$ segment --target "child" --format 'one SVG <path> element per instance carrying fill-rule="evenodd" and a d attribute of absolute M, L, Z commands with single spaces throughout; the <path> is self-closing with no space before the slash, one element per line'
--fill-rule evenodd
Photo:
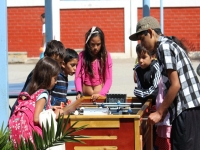
<path fill-rule="evenodd" d="M 13 115 L 9 121 L 9 128 L 11 131 L 11 138 L 16 148 L 17 142 L 19 145 L 20 139 L 28 139 L 32 141 L 33 142 L 32 132 L 33 130 L 37 132 L 38 134 L 42 135 L 42 129 L 41 124 L 38 123 L 42 121 L 44 121 L 39 119 L 40 115 L 40 113 L 44 110 L 51 108 L 50 103 L 49 94 L 52 88 L 53 88 L 57 81 L 57 77 L 60 71 L 60 67 L 56 61 L 48 57 L 43 57 L 45 58 L 40 59 L 36 65 L 34 69 L 33 75 L 28 89 L 28 96 L 27 93 L 24 93 L 18 97 L 23 99 L 20 104 L 20 107 L 16 107 L 16 111 Z M 63 110 L 56 107 L 53 107 L 53 112 L 52 112 L 55 118 L 56 120 L 59 114 L 63 114 Z M 29 94 L 31 98 L 27 98 L 29 97 Z"/>
<path fill-rule="evenodd" d="M 65 57 L 65 48 L 63 44 L 59 41 L 55 40 L 53 40 L 49 42 L 48 41 L 45 52 L 44 53 L 45 57 L 49 57 L 57 61 L 60 66 L 62 65 L 64 57 Z M 27 93 L 29 86 L 30 82 L 32 78 L 33 72 L 35 70 L 32 70 L 29 74 L 26 80 L 23 88 L 21 92 L 26 91 Z M 18 105 L 17 99 L 12 107 L 11 112 L 11 116 L 13 112 L 16 105 Z"/>
<path fill-rule="evenodd" d="M 44 57 L 43 59 L 39 60 L 34 69 L 33 75 L 29 86 L 28 91 L 29 95 L 31 95 L 35 92 L 40 89 L 45 89 L 49 92 L 42 93 L 38 98 L 36 101 L 34 115 L 34 124 L 39 125 L 39 114 L 46 108 L 48 97 L 50 96 L 49 93 L 50 93 L 52 88 L 54 87 L 57 82 L 57 78 L 60 71 L 60 67 L 56 61 L 48 57 Z M 59 113 L 63 113 L 61 109 L 57 109 L 57 107 L 53 107 L 57 119 Z"/>
<path fill-rule="evenodd" d="M 76 69 L 78 62 L 78 55 L 76 51 L 72 49 L 68 48 L 67 47 L 65 57 L 63 62 L 61 66 L 61 71 L 59 75 L 58 76 L 57 83 L 53 89 L 52 90 L 52 97 L 51 104 L 54 105 L 60 106 L 62 101 L 66 106 L 66 103 L 68 103 L 68 101 L 66 97 L 67 96 L 68 80 L 68 75 L 72 76 L 73 75 L 75 74 Z"/>
<path fill-rule="evenodd" d="M 164 99 L 162 103 L 155 112 L 150 114 L 148 118 L 148 122 L 153 124 L 157 123 L 164 117 L 166 113 L 168 108 L 170 113 L 170 120 L 172 124 L 171 137 L 171 143 L 172 149 L 189 149 L 198 150 L 200 146 L 200 130 L 199 126 L 200 122 L 200 86 L 199 81 L 190 61 L 189 57 L 187 55 L 187 50 L 181 42 L 177 39 L 173 37 L 167 37 L 163 35 L 159 35 L 160 29 L 160 25 L 154 17 L 149 16 L 141 19 L 138 23 L 136 29 L 136 33 L 130 36 L 129 39 L 135 41 L 140 40 L 142 45 L 151 52 L 156 52 L 158 61 L 160 66 L 162 77 L 164 85 Z"/>
<path fill-rule="evenodd" d="M 77 99 L 79 99 L 82 95 L 87 96 L 91 96 L 91 98 L 94 102 L 100 95 L 104 96 L 108 93 L 112 83 L 112 60 L 109 52 L 106 50 L 104 33 L 103 32 L 99 27 L 92 27 L 86 34 L 85 47 L 84 51 L 82 51 L 79 55 L 79 60 L 76 72 L 75 79 L 75 83 L 77 94 Z"/>
<path fill-rule="evenodd" d="M 135 77 L 138 87 L 135 88 L 134 93 L 137 97 L 144 100 L 144 102 L 148 99 L 152 99 L 153 106 L 154 105 L 159 106 L 160 102 L 161 104 L 163 100 L 162 81 L 161 83 L 162 80 L 160 71 L 159 64 L 155 58 L 155 54 L 150 52 L 139 44 L 138 44 L 136 48 L 137 56 L 138 63 L 136 65 L 134 70 L 135 72 Z M 165 119 L 165 121 L 160 123 L 153 127 L 154 143 L 154 148 L 156 145 L 159 149 L 164 147 L 166 150 L 170 150 L 170 141 L 169 143 L 171 127 L 169 123 L 169 114 Z M 157 131 L 156 133 L 156 129 L 157 127 Z"/>
<path fill-rule="evenodd" d="M 159 65 L 157 61 L 156 59 L 155 61 L 155 54 L 151 53 L 139 44 L 138 44 L 136 48 L 138 62 L 135 67 L 135 73 L 136 81 L 138 86 L 134 89 L 134 93 L 138 98 L 146 100 L 150 98 L 151 99 L 153 100 L 153 104 L 155 104 L 155 102 L 158 92 L 158 83 L 160 79 L 160 74 Z"/>
<path fill-rule="evenodd" d="M 46 47 L 46 37 L 45 24 L 45 13 L 41 14 L 42 30 L 42 43 L 40 49 L 41 54 L 40 52 L 40 58 L 43 58 L 44 56 L 44 51 Z"/>

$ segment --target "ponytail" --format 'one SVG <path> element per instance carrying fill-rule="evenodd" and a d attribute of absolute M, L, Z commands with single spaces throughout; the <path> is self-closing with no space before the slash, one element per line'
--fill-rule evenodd
<path fill-rule="evenodd" d="M 187 47 L 182 43 L 184 42 L 182 42 L 177 38 L 174 36 L 165 36 L 166 37 L 174 42 L 182 48 L 186 53 L 188 56 L 188 51 Z M 161 30 L 162 29 L 158 28 L 153 30 L 159 35 L 164 36 L 161 31 Z"/>
<path fill-rule="evenodd" d="M 174 36 L 170 36 L 168 37 L 167 35 L 167 38 L 171 40 L 181 47 L 186 53 L 187 54 L 188 54 L 188 50 L 187 47 L 183 44 L 184 43 L 179 40 L 179 39 Z"/>

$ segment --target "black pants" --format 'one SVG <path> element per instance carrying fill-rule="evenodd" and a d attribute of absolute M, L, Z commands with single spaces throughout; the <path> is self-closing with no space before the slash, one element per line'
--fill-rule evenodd
<path fill-rule="evenodd" d="M 200 107 L 196 107 L 198 108 L 192 108 L 184 111 L 178 116 L 176 118 L 173 122 L 172 125 L 171 138 L 171 142 L 172 150 L 200 150 Z"/>

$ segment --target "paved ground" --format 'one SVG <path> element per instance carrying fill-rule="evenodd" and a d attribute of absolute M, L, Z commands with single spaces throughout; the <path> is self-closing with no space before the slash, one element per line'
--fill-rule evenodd
<path fill-rule="evenodd" d="M 126 59 L 113 59 L 113 82 L 112 86 L 110 90 L 110 93 L 127 94 L 127 96 L 134 96 L 133 92 L 134 88 L 136 85 L 133 80 L 133 68 L 135 60 L 133 58 L 130 58 Z M 27 76 L 33 68 L 34 68 L 35 64 L 9 64 L 8 67 L 9 83 L 14 83 L 23 82 L 25 81 Z M 192 63 L 195 70 L 200 62 L 200 61 L 194 60 L 192 60 Z M 11 106 L 15 100 L 16 99 L 10 99 L 9 102 Z M 70 80 L 74 80 L 74 76 L 70 76 L 69 79 Z M 73 96 L 69 98 L 71 99 L 75 99 L 75 97 Z"/>

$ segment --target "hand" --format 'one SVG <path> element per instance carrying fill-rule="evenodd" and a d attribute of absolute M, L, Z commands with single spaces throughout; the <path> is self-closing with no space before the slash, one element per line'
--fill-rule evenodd
<path fill-rule="evenodd" d="M 98 97 L 102 96 L 99 94 L 93 94 L 91 97 L 92 100 L 95 101 L 99 98 Z"/>
<path fill-rule="evenodd" d="M 81 98 L 81 94 L 79 94 L 76 96 L 76 100 L 80 99 Z"/>
<path fill-rule="evenodd" d="M 51 106 L 52 111 L 53 110 L 57 109 L 61 109 L 61 106 Z"/>
<path fill-rule="evenodd" d="M 58 118 L 59 114 L 61 115 L 65 114 L 64 113 L 63 109 L 54 109 L 54 113 L 56 114 L 56 120 Z"/>
<path fill-rule="evenodd" d="M 157 111 L 155 112 L 150 114 L 148 118 L 148 123 L 153 124 L 155 124 L 161 121 L 162 117 L 162 115 Z"/>

